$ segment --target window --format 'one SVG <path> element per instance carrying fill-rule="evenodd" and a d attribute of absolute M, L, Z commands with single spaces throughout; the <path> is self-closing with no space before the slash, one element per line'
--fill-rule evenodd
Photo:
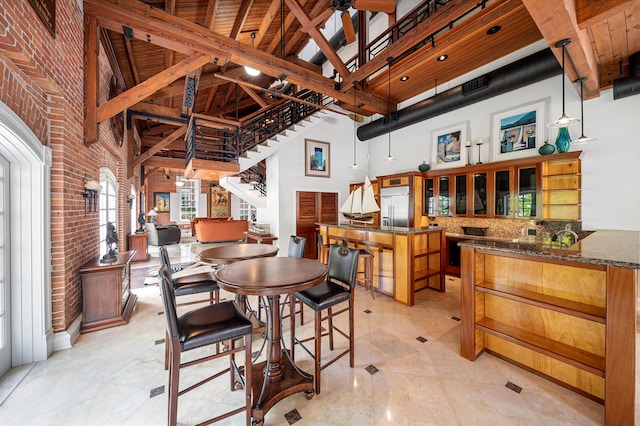
<path fill-rule="evenodd" d="M 184 186 L 178 188 L 180 203 L 180 213 L 179 220 L 182 222 L 190 222 L 191 219 L 197 217 L 198 195 L 200 192 L 200 180 L 183 180 Z"/>
<path fill-rule="evenodd" d="M 102 187 L 99 196 L 99 231 L 100 239 L 99 244 L 101 256 L 107 253 L 108 250 L 106 245 L 107 223 L 110 222 L 118 229 L 117 222 L 117 182 L 113 173 L 108 168 L 101 168 L 100 175 L 100 182 Z M 119 236 L 120 246 L 123 246 L 122 236 Z"/>
<path fill-rule="evenodd" d="M 241 199 L 239 205 L 239 220 L 249 220 L 254 223 L 256 220 L 257 208 L 250 204 L 245 200 Z"/>

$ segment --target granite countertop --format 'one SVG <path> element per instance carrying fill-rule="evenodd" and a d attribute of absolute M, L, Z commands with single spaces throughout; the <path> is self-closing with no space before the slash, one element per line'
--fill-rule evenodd
<path fill-rule="evenodd" d="M 380 226 L 357 225 L 346 223 L 318 223 L 315 225 L 324 226 L 331 226 L 349 230 L 366 231 L 373 232 L 388 233 L 405 234 L 420 233 L 445 230 L 443 227 L 435 227 L 431 226 L 427 227 L 402 227 Z"/>
<path fill-rule="evenodd" d="M 483 249 L 563 260 L 634 269 L 640 269 L 640 232 L 636 231 L 604 230 L 599 230 L 573 245 L 567 248 L 551 247 L 542 244 L 503 240 L 489 239 L 470 239 L 459 243 L 459 246 Z"/>

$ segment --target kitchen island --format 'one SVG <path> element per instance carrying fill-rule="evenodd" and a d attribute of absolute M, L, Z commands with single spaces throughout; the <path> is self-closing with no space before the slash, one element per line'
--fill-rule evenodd
<path fill-rule="evenodd" d="M 473 361 L 486 351 L 604 404 L 605 410 L 605 423 L 610 425 L 633 424 L 635 413 L 636 311 L 640 261 L 640 232 L 618 231 L 598 231 L 566 249 L 542 245 L 503 241 L 471 240 L 459 243 L 462 251 L 461 282 L 461 331 L 460 346 L 461 356 Z"/>
<path fill-rule="evenodd" d="M 373 255 L 373 270 L 372 285 L 375 290 L 409 306 L 414 305 L 414 292 L 428 288 L 440 291 L 445 291 L 445 282 L 443 265 L 444 229 L 436 227 L 415 228 L 411 227 L 359 226 L 348 224 L 336 224 L 318 223 L 319 232 L 326 244 L 342 244 L 345 240 L 349 246 L 367 250 Z"/>

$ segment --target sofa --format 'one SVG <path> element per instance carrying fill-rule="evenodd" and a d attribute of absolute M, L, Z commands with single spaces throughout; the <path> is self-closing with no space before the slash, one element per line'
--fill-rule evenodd
<path fill-rule="evenodd" d="M 170 244 L 176 244 L 180 242 L 181 234 L 181 230 L 177 225 L 159 226 L 154 223 L 145 223 L 145 229 L 147 233 L 147 241 L 149 245 L 160 246 Z"/>
<path fill-rule="evenodd" d="M 192 234 L 198 242 L 205 243 L 240 240 L 245 238 L 244 232 L 248 231 L 249 221 L 245 220 L 235 220 L 231 218 L 207 218 L 192 218 L 191 223 Z"/>

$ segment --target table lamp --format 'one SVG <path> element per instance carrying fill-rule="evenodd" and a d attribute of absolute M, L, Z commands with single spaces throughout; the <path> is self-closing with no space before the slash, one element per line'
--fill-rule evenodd
<path fill-rule="evenodd" d="M 158 214 L 154 209 L 151 209 L 147 214 L 150 218 L 150 223 L 156 223 L 156 221 L 155 217 L 159 215 Z"/>

